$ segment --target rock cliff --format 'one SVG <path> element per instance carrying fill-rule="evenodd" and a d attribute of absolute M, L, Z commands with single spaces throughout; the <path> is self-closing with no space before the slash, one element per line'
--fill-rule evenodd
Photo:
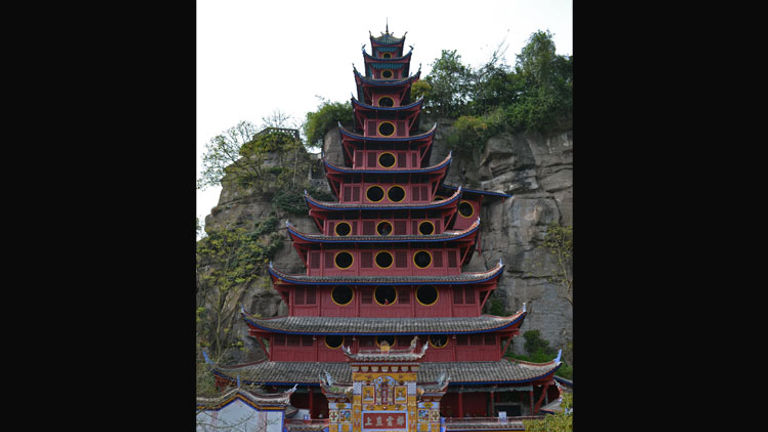
<path fill-rule="evenodd" d="M 549 278 L 558 272 L 551 256 L 541 245 L 549 224 L 573 225 L 572 200 L 573 191 L 572 168 L 573 142 L 572 131 L 549 136 L 532 134 L 520 135 L 502 134 L 489 139 L 482 154 L 473 158 L 455 157 L 445 182 L 450 185 L 513 194 L 511 199 L 488 199 L 481 211 L 481 244 L 464 271 L 485 270 L 502 258 L 506 266 L 505 272 L 493 297 L 502 303 L 508 312 L 520 310 L 525 302 L 529 312 L 520 333 L 537 328 L 553 348 L 564 348 L 572 338 L 572 307 L 563 297 L 563 289 Z M 235 191 L 225 184 L 218 205 L 206 219 L 206 231 L 225 226 L 252 226 L 256 220 L 272 215 L 280 218 L 279 229 L 284 230 L 286 218 L 304 232 L 318 232 L 309 217 L 280 214 L 271 203 L 269 191 Z M 276 292 L 264 288 L 264 283 L 244 288 L 244 303 L 250 311 L 265 316 L 286 314 L 286 307 Z M 306 271 L 290 242 L 286 241 L 274 259 L 276 267 L 297 273 Z M 430 164 L 444 159 L 450 150 L 445 137 L 451 132 L 450 121 L 438 121 L 439 125 L 434 141 Z M 343 164 L 339 133 L 336 128 L 325 134 L 324 153 L 331 163 Z M 514 352 L 523 353 L 523 337 L 516 337 L 513 344 Z M 235 328 L 246 341 L 247 330 L 241 322 Z M 328 186 L 321 178 L 309 178 L 312 184 Z M 243 357 L 243 361 L 254 359 L 254 353 Z M 252 350 L 262 351 L 251 343 L 246 343 Z"/>

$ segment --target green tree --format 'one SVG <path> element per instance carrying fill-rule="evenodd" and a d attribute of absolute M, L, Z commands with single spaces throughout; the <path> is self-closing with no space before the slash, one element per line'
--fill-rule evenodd
<path fill-rule="evenodd" d="M 275 231 L 276 218 L 269 218 L 265 222 L 273 225 L 268 229 L 258 224 L 253 232 L 246 232 L 244 228 L 224 229 L 209 231 L 207 236 L 197 242 L 196 265 L 197 334 L 199 347 L 206 347 L 211 357 L 216 359 L 228 348 L 239 347 L 243 344 L 232 333 L 238 305 L 243 299 L 245 289 L 259 279 L 266 265 L 281 245 L 283 236 Z"/>
<path fill-rule="evenodd" d="M 440 58 L 436 59 L 431 65 L 432 69 L 425 80 L 429 87 L 424 86 L 419 93 L 425 95 L 424 109 L 428 112 L 442 117 L 455 118 L 464 113 L 465 106 L 469 103 L 473 84 L 474 76 L 471 68 L 461 63 L 461 57 L 456 50 L 442 50 Z M 423 89 L 429 89 L 425 93 Z"/>
<path fill-rule="evenodd" d="M 524 427 L 527 432 L 573 432 L 572 410 L 573 402 L 573 393 L 563 393 L 561 404 L 562 411 L 551 415 L 547 414 L 542 419 L 528 420 L 523 420 Z"/>
<path fill-rule="evenodd" d="M 350 125 L 354 122 L 352 104 L 348 102 L 332 102 L 322 99 L 316 111 L 307 113 L 303 128 L 307 142 L 309 146 L 322 148 L 324 136 L 330 130 L 337 126 L 340 121 L 345 127 Z"/>
<path fill-rule="evenodd" d="M 544 131 L 571 127 L 572 115 L 572 57 L 557 55 L 554 41 L 550 32 L 537 31 L 531 35 L 526 45 L 516 59 L 515 73 L 525 84 L 516 102 L 507 106 L 509 121 L 518 130 Z"/>
<path fill-rule="evenodd" d="M 218 186 L 229 167 L 236 166 L 241 176 L 245 178 L 258 177 L 258 169 L 247 164 L 234 165 L 242 158 L 241 148 L 252 140 L 257 130 L 253 123 L 246 121 L 242 121 L 210 139 L 206 146 L 206 150 L 203 156 L 203 170 L 197 184 L 198 189 L 205 189 L 210 186 Z"/>

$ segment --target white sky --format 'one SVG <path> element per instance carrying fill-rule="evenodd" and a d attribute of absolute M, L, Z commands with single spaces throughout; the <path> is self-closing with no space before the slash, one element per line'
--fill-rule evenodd
<path fill-rule="evenodd" d="M 317 108 L 320 96 L 331 101 L 348 101 L 355 91 L 352 64 L 363 72 L 362 44 L 370 54 L 369 30 L 375 37 L 384 31 L 387 18 L 390 32 L 399 38 L 407 30 L 405 52 L 412 44 L 411 73 L 416 73 L 421 62 L 422 78 L 430 72 L 430 64 L 439 56 L 442 49 L 456 50 L 464 63 L 476 67 L 483 65 L 501 42 L 507 43 L 506 63 L 512 65 L 531 34 L 538 30 L 550 30 L 559 54 L 572 54 L 572 0 L 505 0 L 439 1 L 389 0 L 385 2 L 284 0 L 277 1 L 237 0 L 197 0 L 197 120 L 196 129 L 198 174 L 206 143 L 214 136 L 243 120 L 261 125 L 261 119 L 278 110 L 291 116 L 297 127 L 303 122 L 306 113 Z M 197 194 L 197 215 L 202 224 L 212 208 L 217 205 L 221 187 L 211 187 Z"/>

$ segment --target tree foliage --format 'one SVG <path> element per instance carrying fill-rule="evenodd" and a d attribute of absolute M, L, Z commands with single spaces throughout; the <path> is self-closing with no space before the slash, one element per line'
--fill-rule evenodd
<path fill-rule="evenodd" d="M 345 126 L 353 123 L 353 110 L 350 102 L 331 102 L 327 100 L 322 100 L 316 111 L 307 113 L 305 122 L 303 128 L 308 145 L 312 147 L 322 147 L 322 142 L 324 137 L 327 132 L 337 126 L 337 122 L 341 122 Z"/>
<path fill-rule="evenodd" d="M 556 54 L 554 41 L 550 32 L 537 31 L 531 35 L 526 45 L 517 56 L 514 69 L 505 63 L 501 46 L 494 52 L 488 62 L 476 69 L 461 63 L 461 57 L 456 51 L 442 50 L 441 57 L 432 62 L 432 69 L 426 77 L 412 86 L 412 95 L 425 97 L 424 108 L 428 114 L 454 119 L 454 133 L 448 138 L 449 146 L 455 150 L 467 154 L 477 154 L 490 136 L 505 131 L 512 133 L 531 132 L 543 133 L 569 129 L 572 125 L 572 56 L 562 56 Z"/>
<path fill-rule="evenodd" d="M 453 118 L 463 113 L 471 98 L 474 79 L 474 75 L 471 68 L 461 63 L 461 57 L 456 50 L 441 50 L 441 56 L 431 64 L 432 69 L 429 75 L 425 78 L 426 86 L 420 85 L 417 89 L 417 95 L 425 97 L 424 109 L 439 116 Z"/>
<path fill-rule="evenodd" d="M 257 131 L 256 127 L 253 123 L 246 121 L 241 121 L 236 125 L 229 128 L 221 133 L 210 139 L 206 146 L 206 150 L 203 156 L 203 170 L 197 184 L 198 189 L 204 189 L 210 186 L 218 186 L 225 174 L 228 167 L 234 164 L 242 157 L 241 148 L 253 139 L 253 137 Z M 246 166 L 241 168 L 244 177 L 250 177 L 258 174 L 255 172 L 251 172 Z"/>
<path fill-rule="evenodd" d="M 277 218 L 268 218 L 257 223 L 252 231 L 247 231 L 243 228 L 224 229 L 209 231 L 207 236 L 197 242 L 196 261 L 196 292 L 197 308 L 196 313 L 198 345 L 207 348 L 211 357 L 219 357 L 226 348 L 234 348 L 242 346 L 242 341 L 237 340 L 232 333 L 237 306 L 246 288 L 258 279 L 266 265 L 282 244 L 283 238 L 276 230 Z"/>
<path fill-rule="evenodd" d="M 561 405 L 562 411 L 554 414 L 545 415 L 542 419 L 530 420 L 523 420 L 524 427 L 527 432 L 573 432 L 573 393 L 563 393 L 561 397 Z"/>

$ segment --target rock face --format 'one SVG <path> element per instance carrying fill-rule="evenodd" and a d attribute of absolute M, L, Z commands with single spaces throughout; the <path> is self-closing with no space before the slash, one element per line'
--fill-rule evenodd
<path fill-rule="evenodd" d="M 563 288 L 548 279 L 558 271 L 549 253 L 540 246 L 549 224 L 572 225 L 572 165 L 573 143 L 572 131 L 551 136 L 502 134 L 489 139 L 481 156 L 475 160 L 455 157 L 445 183 L 468 188 L 513 194 L 512 199 L 487 199 L 481 211 L 481 228 L 480 243 L 465 271 L 485 270 L 503 258 L 505 272 L 493 297 L 502 301 L 508 313 L 520 310 L 525 302 L 529 313 L 521 329 L 521 333 L 537 328 L 553 348 L 564 348 L 572 338 L 572 307 L 563 297 Z M 228 226 L 251 227 L 258 220 L 274 215 L 279 217 L 279 229 L 284 230 L 286 217 L 275 210 L 270 201 L 269 191 L 234 191 L 225 184 L 218 205 L 206 219 L 206 230 Z M 250 311 L 265 317 L 286 314 L 287 310 L 279 295 L 265 282 L 247 288 L 242 301 Z M 305 268 L 287 237 L 274 259 L 275 266 L 292 273 L 303 273 Z M 446 138 L 451 132 L 450 121 L 439 119 L 430 164 L 444 160 L 449 151 Z M 325 135 L 323 154 L 332 164 L 344 165 L 338 129 L 333 129 Z M 319 232 L 309 217 L 291 215 L 290 220 L 298 229 L 307 232 Z M 260 348 L 247 338 L 247 327 L 240 321 L 235 328 L 249 347 L 260 353 Z M 523 353 L 523 337 L 513 339 L 513 351 Z M 328 186 L 320 174 L 310 179 L 312 185 Z M 259 354 L 248 354 L 241 361 L 249 361 Z"/>
<path fill-rule="evenodd" d="M 529 313 L 521 329 L 521 333 L 537 328 L 553 348 L 564 348 L 572 338 L 572 307 L 564 297 L 564 288 L 549 280 L 559 272 L 549 253 L 541 245 L 549 224 L 572 225 L 572 166 L 573 144 L 572 131 L 551 136 L 501 134 L 488 140 L 479 162 L 464 159 L 451 166 L 451 172 L 446 180 L 448 184 L 512 194 L 512 199 L 486 199 L 481 212 L 481 244 L 464 271 L 476 271 L 488 268 L 502 258 L 505 265 L 505 272 L 494 296 L 503 301 L 507 311 L 518 311 L 525 302 Z M 445 138 L 450 130 L 434 139 L 431 163 L 441 160 L 448 152 Z M 523 353 L 524 338 L 518 337 L 513 340 L 514 352 Z M 440 123 L 438 130 L 449 128 Z"/>

